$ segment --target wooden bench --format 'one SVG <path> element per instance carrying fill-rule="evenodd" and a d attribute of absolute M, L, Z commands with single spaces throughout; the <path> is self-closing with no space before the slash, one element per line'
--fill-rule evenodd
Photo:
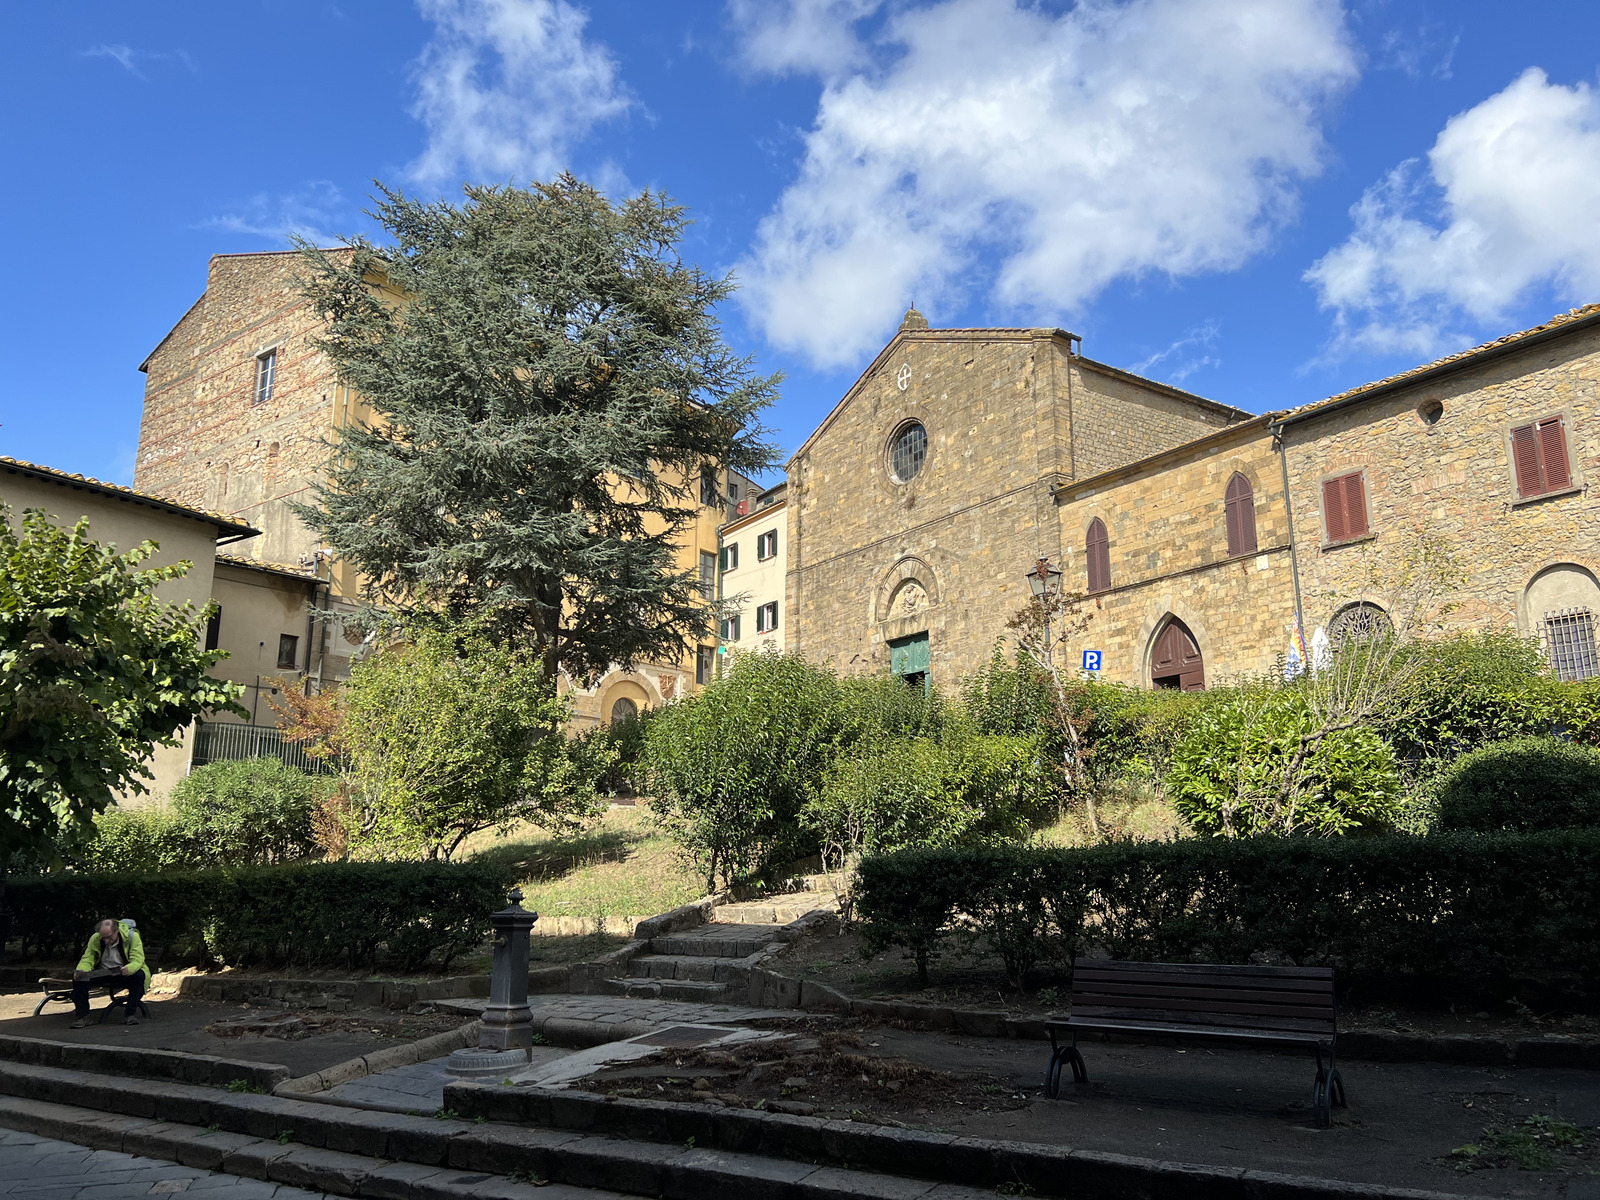
<path fill-rule="evenodd" d="M 71 1003 L 74 983 L 72 974 L 62 976 L 45 976 L 37 980 L 44 994 L 33 1013 L 36 1018 L 49 1003 Z M 120 1006 L 126 1007 L 126 989 L 119 989 L 119 994 L 114 994 L 104 982 L 94 981 L 89 991 L 90 1000 L 103 996 L 112 996 L 110 1002 L 98 1011 L 97 1023 L 103 1023 L 112 1010 Z M 138 1002 L 137 1011 L 141 1017 L 148 1018 L 150 1013 L 143 999 Z M 146 958 L 153 976 L 156 969 L 155 961 Z"/>
<path fill-rule="evenodd" d="M 1058 1096 L 1062 1063 L 1070 1063 L 1075 1083 L 1087 1082 L 1088 1073 L 1077 1044 L 1077 1034 L 1087 1032 L 1133 1035 L 1160 1035 L 1263 1046 L 1310 1048 L 1317 1059 L 1312 1103 L 1318 1128 L 1327 1128 L 1331 1107 L 1345 1107 L 1344 1087 L 1335 1060 L 1337 1032 L 1333 969 L 1324 968 L 1144 963 L 1081 959 L 1075 961 L 1069 1016 L 1045 1024 L 1053 1048 L 1044 1084 L 1048 1097 Z"/>

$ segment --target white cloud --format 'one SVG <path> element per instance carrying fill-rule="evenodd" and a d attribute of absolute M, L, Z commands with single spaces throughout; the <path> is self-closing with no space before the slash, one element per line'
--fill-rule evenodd
<path fill-rule="evenodd" d="M 259 236 L 287 243 L 296 235 L 321 247 L 339 244 L 339 236 L 330 230 L 351 216 L 349 206 L 336 184 L 325 181 L 310 181 L 291 192 L 281 194 L 259 193 L 238 204 L 230 211 L 202 222 L 200 227 L 233 233 Z"/>
<path fill-rule="evenodd" d="M 858 40 L 854 25 L 881 8 L 884 0 L 728 0 L 729 15 L 740 43 L 740 57 L 750 69 L 777 74 L 808 73 L 830 78 L 865 64 L 867 50 Z"/>
<path fill-rule="evenodd" d="M 423 16 L 435 24 L 435 33 L 415 67 L 417 98 L 412 112 L 428 129 L 428 146 L 409 170 L 422 183 L 439 184 L 466 175 L 476 183 L 549 178 L 569 166 L 570 149 L 597 123 L 622 114 L 631 104 L 616 63 L 606 48 L 583 38 L 587 13 L 563 0 L 416 0 Z"/>
<path fill-rule="evenodd" d="M 147 79 L 144 73 L 140 68 L 140 62 L 177 61 L 192 73 L 198 73 L 198 68 L 189 54 L 181 48 L 170 51 L 145 51 L 120 43 L 99 44 L 80 53 L 85 57 L 104 57 L 116 62 L 126 71 L 140 79 Z"/>
<path fill-rule="evenodd" d="M 1297 181 L 1319 171 L 1324 147 L 1318 121 L 1324 102 L 1356 76 L 1355 56 L 1336 0 L 1085 0 L 1058 17 L 1019 0 L 944 0 L 891 13 L 869 58 L 876 66 L 826 83 L 798 176 L 760 227 L 756 246 L 741 267 L 744 301 L 770 341 L 828 366 L 854 363 L 880 343 L 912 296 L 935 315 L 977 288 L 990 288 L 997 303 L 1038 319 L 1079 310 L 1113 280 L 1157 270 L 1174 276 L 1237 268 L 1295 212 Z"/>
<path fill-rule="evenodd" d="M 1334 355 L 1350 349 L 1428 353 L 1470 342 L 1468 327 L 1502 322 L 1514 305 L 1535 287 L 1548 287 L 1566 301 L 1600 300 L 1600 93 L 1583 82 L 1573 87 L 1551 84 L 1543 71 L 1531 68 L 1506 89 L 1448 121 L 1427 156 L 1426 173 L 1417 159 L 1403 163 L 1367 192 L 1351 211 L 1355 232 L 1306 271 L 1324 307 L 1335 311 Z"/>
<path fill-rule="evenodd" d="M 1220 334 L 1221 322 L 1213 318 L 1191 329 L 1164 349 L 1153 354 L 1128 368 L 1134 373 L 1151 378 L 1158 378 L 1175 385 L 1181 383 L 1202 368 L 1220 366 L 1222 360 L 1211 353 Z"/>

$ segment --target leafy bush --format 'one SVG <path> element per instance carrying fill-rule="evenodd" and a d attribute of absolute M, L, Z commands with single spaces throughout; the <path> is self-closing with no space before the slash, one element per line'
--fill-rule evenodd
<path fill-rule="evenodd" d="M 913 846 L 943 846 L 968 842 L 1022 837 L 1052 805 L 1054 790 L 1033 740 L 1017 737 L 947 733 L 944 743 L 928 737 L 879 740 L 840 757 L 817 795 L 807 806 L 803 817 L 841 857 L 863 853 L 880 853 Z"/>
<path fill-rule="evenodd" d="M 1129 960 L 1235 962 L 1271 960 L 1337 967 L 1343 983 L 1374 994 L 1399 990 L 1467 999 L 1509 994 L 1516 979 L 1532 974 L 1570 973 L 1593 996 L 1600 972 L 1600 830 L 1563 830 L 1538 833 L 1344 839 L 1284 838 L 1109 844 L 1085 848 L 966 847 L 916 851 L 866 859 L 861 863 L 857 906 L 875 945 L 903 945 L 925 964 L 957 920 L 968 921 L 997 948 L 1012 942 L 1009 965 L 1049 958 L 1069 965 L 1072 953 L 1094 951 Z"/>
<path fill-rule="evenodd" d="M 134 809 L 110 808 L 97 818 L 92 839 L 80 848 L 63 850 L 62 856 L 66 865 L 77 871 L 151 873 L 199 869 L 216 864 L 208 859 L 207 848 L 195 835 L 189 820 L 163 804 Z"/>
<path fill-rule="evenodd" d="M 192 837 L 204 847 L 207 865 L 235 866 L 283 863 L 317 854 L 312 825 L 313 812 L 334 784 L 326 777 L 311 776 L 274 758 L 258 758 L 216 762 L 198 767 L 172 789 L 172 803 L 177 819 L 188 826 Z"/>
<path fill-rule="evenodd" d="M 1342 729 L 1307 743 L 1316 730 L 1316 719 L 1294 688 L 1236 688 L 1227 696 L 1198 710 L 1174 753 L 1165 788 L 1175 808 L 1200 832 L 1236 837 L 1265 832 L 1330 834 L 1379 831 L 1391 824 L 1401 800 L 1400 770 L 1390 747 L 1365 725 Z"/>
<path fill-rule="evenodd" d="M 11 881 L 6 892 L 23 945 L 46 955 L 76 949 L 101 917 L 135 917 L 147 946 L 189 955 L 204 954 L 230 965 L 256 961 L 303 966 L 375 966 L 380 959 L 402 970 L 416 970 L 433 957 L 447 970 L 451 959 L 481 943 L 490 931 L 489 914 L 505 905 L 512 872 L 491 862 L 424 863 L 319 863 L 225 871 L 181 872 L 162 874 L 62 874 Z"/>
<path fill-rule="evenodd" d="M 845 732 L 840 685 L 832 673 L 797 656 L 768 651 L 733 655 L 724 676 L 693 697 L 661 710 L 649 722 L 645 759 L 654 797 L 652 813 L 706 878 L 708 891 L 752 879 L 815 848 L 798 816 L 817 792 Z"/>
<path fill-rule="evenodd" d="M 589 730 L 575 740 L 574 752 L 587 753 L 603 763 L 596 775 L 595 787 L 598 792 L 612 796 L 637 796 L 644 790 L 644 759 L 652 710 L 644 709 L 621 720 Z"/>
<path fill-rule="evenodd" d="M 1543 737 L 1530 737 L 1488 744 L 1458 758 L 1438 780 L 1438 827 L 1443 830 L 1493 831 L 1498 830 L 1526 831 L 1600 825 L 1600 750 Z"/>

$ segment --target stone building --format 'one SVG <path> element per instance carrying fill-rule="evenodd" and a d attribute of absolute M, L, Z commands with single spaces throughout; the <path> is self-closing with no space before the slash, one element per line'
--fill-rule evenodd
<path fill-rule="evenodd" d="M 849 673 L 889 670 L 950 685 L 983 663 L 1029 595 L 1025 575 L 1040 558 L 1064 562 L 1078 535 L 1068 536 L 1055 497 L 1061 487 L 1249 422 L 1249 414 L 1083 357 L 1077 337 L 1052 329 L 934 329 L 913 309 L 895 336 L 792 458 L 788 467 L 787 645 Z"/>
<path fill-rule="evenodd" d="M 1070 373 L 1054 404 L 1041 404 L 1036 382 L 1000 386 L 1007 373 L 1041 375 L 1034 331 L 953 331 L 970 344 L 956 356 L 927 354 L 929 334 L 904 330 L 791 464 L 791 478 L 813 489 L 796 507 L 789 561 L 792 645 L 851 670 L 931 671 L 947 686 L 981 662 L 1024 596 L 1023 575 L 1035 557 L 1049 556 L 1088 619 L 1069 655 L 1098 650 L 1102 676 L 1134 685 L 1191 687 L 1280 668 L 1286 659 L 1335 644 L 1352 631 L 1393 622 L 1404 589 L 1402 562 L 1424 536 L 1448 546 L 1466 582 L 1437 596 L 1446 629 L 1516 628 L 1540 638 L 1555 669 L 1569 679 L 1597 674 L 1594 620 L 1600 609 L 1600 513 L 1586 488 L 1600 464 L 1600 306 L 1590 306 L 1537 327 L 1301 408 L 1252 417 L 1164 390 L 1154 392 L 1192 421 L 1138 437 L 1121 431 L 1149 429 L 1138 409 L 1105 403 L 1095 389 L 1109 379 L 1134 397 L 1160 388 L 1089 363 L 1060 335 L 1054 365 Z M 897 482 L 892 448 L 912 419 L 929 429 L 928 452 L 906 485 Z M 1102 450 L 1045 459 L 1050 430 L 1076 453 L 1081 429 L 1098 431 Z M 853 410 L 858 455 L 828 439 Z M 921 379 L 928 398 L 895 396 Z M 912 653 L 920 637 L 933 650 L 926 660 Z"/>
<path fill-rule="evenodd" d="M 26 509 L 42 509 L 55 524 L 71 527 L 83 518 L 89 519 L 89 536 L 124 553 L 149 540 L 159 547 L 148 566 L 167 566 L 187 560 L 192 566 L 183 577 L 161 583 L 154 594 L 167 603 L 191 602 L 202 609 L 220 588 L 216 573 L 219 546 L 240 546 L 258 534 L 245 520 L 176 503 L 141 491 L 9 458 L 0 458 L 0 499 L 15 524 Z M 196 739 L 192 728 L 183 731 L 178 746 L 157 746 L 149 764 L 152 771 L 151 795 L 162 795 L 187 774 Z M 140 797 L 124 796 L 123 802 L 140 803 Z"/>
<path fill-rule="evenodd" d="M 347 677 L 350 661 L 360 648 L 345 639 L 342 622 L 311 620 L 312 610 L 338 613 L 355 608 L 362 581 L 294 515 L 289 502 L 307 501 L 345 427 L 374 417 L 373 409 L 337 377 L 332 364 L 312 343 L 324 327 L 298 288 L 299 251 L 214 255 L 209 262 L 205 291 L 141 365 L 146 384 L 134 486 L 182 504 L 216 509 L 250 523 L 262 533 L 244 549 L 248 562 L 233 561 L 218 574 L 227 586 L 252 589 L 230 600 L 222 595 L 224 638 L 234 638 L 240 681 L 256 689 L 258 666 L 283 675 L 289 656 L 286 639 L 297 638 L 295 678 L 321 685 Z M 686 650 L 681 659 L 614 671 L 595 681 L 568 681 L 579 729 L 601 723 L 629 706 L 653 707 L 697 688 L 711 673 L 718 639 L 708 636 Z M 679 542 L 679 566 L 705 578 L 708 597 L 715 595 L 719 524 L 727 517 L 719 497 L 708 494 Z M 722 481 L 723 493 L 736 500 L 757 490 L 751 482 L 732 474 Z M 254 705 L 259 723 L 274 722 L 268 705 Z"/>

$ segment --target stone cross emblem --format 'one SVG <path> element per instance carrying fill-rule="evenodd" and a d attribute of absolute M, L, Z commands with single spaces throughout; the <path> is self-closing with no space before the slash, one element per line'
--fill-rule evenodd
<path fill-rule="evenodd" d="M 909 364 L 903 364 L 895 376 L 898 389 L 902 391 L 907 389 L 912 376 L 912 371 Z"/>

